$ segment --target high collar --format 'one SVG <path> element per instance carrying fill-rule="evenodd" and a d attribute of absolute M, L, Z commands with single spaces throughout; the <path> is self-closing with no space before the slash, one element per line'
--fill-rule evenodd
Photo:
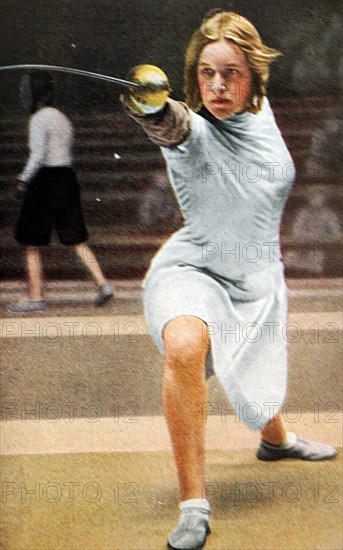
<path fill-rule="evenodd" d="M 235 128 L 240 128 L 242 129 L 248 127 L 255 119 L 256 115 L 248 111 L 244 111 L 240 113 L 236 113 L 232 115 L 225 119 L 219 119 L 213 116 L 203 105 L 198 113 L 198 114 L 219 128 L 231 130 Z"/>

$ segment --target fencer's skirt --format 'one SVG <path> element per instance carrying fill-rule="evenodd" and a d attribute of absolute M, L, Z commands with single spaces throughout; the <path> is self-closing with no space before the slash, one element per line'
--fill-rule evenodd
<path fill-rule="evenodd" d="M 155 257 L 144 281 L 144 299 L 145 315 L 151 336 L 162 354 L 164 353 L 163 332 L 166 325 L 173 319 L 180 316 L 196 316 L 206 323 L 211 342 L 210 353 L 207 364 L 207 375 L 214 371 L 235 411 L 249 428 L 260 431 L 281 409 L 285 398 L 287 383 L 287 290 L 284 278 L 283 264 L 279 261 L 267 266 L 249 279 L 250 283 L 243 288 L 234 282 L 205 269 L 192 265 L 192 243 L 189 243 L 189 251 L 188 262 L 177 257 L 175 243 L 172 247 L 165 246 Z"/>

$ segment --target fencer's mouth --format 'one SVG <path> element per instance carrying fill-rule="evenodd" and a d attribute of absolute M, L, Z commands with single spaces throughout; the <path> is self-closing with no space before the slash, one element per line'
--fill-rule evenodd
<path fill-rule="evenodd" d="M 211 103 L 215 105 L 219 105 L 230 104 L 232 101 L 230 99 L 226 98 L 216 98 L 211 100 Z"/>

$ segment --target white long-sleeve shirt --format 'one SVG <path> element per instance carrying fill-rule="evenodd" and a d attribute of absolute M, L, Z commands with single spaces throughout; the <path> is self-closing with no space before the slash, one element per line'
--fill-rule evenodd
<path fill-rule="evenodd" d="M 44 107 L 34 113 L 30 119 L 29 128 L 29 146 L 30 152 L 28 160 L 25 167 L 19 176 L 19 180 L 26 182 L 30 181 L 42 166 L 47 166 L 51 167 L 58 166 L 72 166 L 72 160 L 73 128 L 69 119 L 60 111 L 53 107 Z"/>

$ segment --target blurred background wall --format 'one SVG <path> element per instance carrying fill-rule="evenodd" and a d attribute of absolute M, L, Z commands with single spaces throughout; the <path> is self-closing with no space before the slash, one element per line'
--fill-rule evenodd
<path fill-rule="evenodd" d="M 185 50 L 193 31 L 198 28 L 205 13 L 217 7 L 243 14 L 256 25 L 265 43 L 282 51 L 284 55 L 272 65 L 268 93 L 279 125 L 296 165 L 297 179 L 286 208 L 281 229 L 282 246 L 287 277 L 335 277 L 343 275 L 340 244 L 342 224 L 342 159 L 343 137 L 342 111 L 343 71 L 342 30 L 342 0 L 236 0 L 232 2 L 209 0 L 0 0 L 0 65 L 33 63 L 59 65 L 108 74 L 123 78 L 135 64 L 150 63 L 162 67 L 168 75 L 173 89 L 172 97 L 182 100 L 183 64 Z M 167 178 L 164 161 L 158 147 L 151 143 L 140 128 L 121 112 L 118 98 L 120 90 L 111 84 L 87 78 L 55 73 L 58 100 L 74 123 L 76 132 L 74 155 L 91 242 L 109 277 L 140 277 L 144 275 L 151 257 L 169 234 L 181 225 L 182 220 Z M 13 195 L 15 181 L 27 158 L 27 116 L 19 102 L 19 85 L 23 72 L 0 73 L 0 199 L 1 257 L 0 274 L 4 279 L 25 277 L 23 261 L 13 237 L 14 225 L 20 206 Z M 67 252 L 57 241 L 44 252 L 46 277 L 82 278 L 84 274 L 73 258 L 65 262 Z"/>
<path fill-rule="evenodd" d="M 338 0 L 296 0 L 279 1 L 253 0 L 238 0 L 230 2 L 210 0 L 88 0 L 1 0 L 0 33 L 1 39 L 0 64 L 38 63 L 61 65 L 114 75 L 124 78 L 129 69 L 136 64 L 148 62 L 162 67 L 169 75 L 175 98 L 182 99 L 182 76 L 184 51 L 192 32 L 198 27 L 204 14 L 209 10 L 218 7 L 235 11 L 250 19 L 257 27 L 266 43 L 282 51 L 285 56 L 273 66 L 269 90 L 270 95 L 331 91 L 338 89 L 342 69 L 341 14 L 342 2 Z M 79 112 L 93 111 L 106 112 L 117 108 L 118 91 L 109 83 L 59 75 L 58 80 L 63 90 L 63 98 L 70 108 Z M 0 78 L 1 112 L 20 112 L 17 92 L 20 75 L 16 73 Z"/>

